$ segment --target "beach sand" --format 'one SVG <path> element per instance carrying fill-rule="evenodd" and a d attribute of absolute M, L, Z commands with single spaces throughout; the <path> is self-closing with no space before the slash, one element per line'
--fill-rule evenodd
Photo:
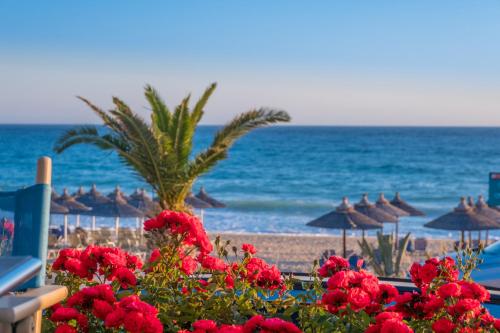
<path fill-rule="evenodd" d="M 243 243 L 252 243 L 257 249 L 257 255 L 270 263 L 277 265 L 280 270 L 286 272 L 310 272 L 314 261 L 320 259 L 324 251 L 329 250 L 334 250 L 337 255 L 342 255 L 342 239 L 340 236 L 292 235 L 268 234 L 250 234 L 218 233 L 222 240 L 230 240 L 231 244 L 240 248 Z M 407 255 L 402 266 L 407 267 L 415 261 L 425 259 L 431 256 L 438 256 L 453 250 L 453 239 L 427 239 L 426 251 L 416 251 Z M 359 237 L 347 237 L 347 250 L 350 250 L 357 254 L 361 253 L 358 243 Z M 367 241 L 374 244 L 376 248 L 376 237 L 366 237 Z M 215 238 L 217 234 L 210 233 L 211 240 Z"/>

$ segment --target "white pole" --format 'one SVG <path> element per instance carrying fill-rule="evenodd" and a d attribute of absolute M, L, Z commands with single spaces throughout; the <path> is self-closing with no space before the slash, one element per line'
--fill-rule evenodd
<path fill-rule="evenodd" d="M 94 231 L 96 230 L 96 217 L 94 216 L 92 216 L 92 219 L 91 230 Z"/>
<path fill-rule="evenodd" d="M 116 239 L 118 239 L 119 229 L 120 219 L 119 217 L 115 217 L 115 233 Z"/>
<path fill-rule="evenodd" d="M 78 215 L 80 214 L 76 215 L 76 227 L 80 227 L 80 215 Z"/>
<path fill-rule="evenodd" d="M 64 242 L 65 246 L 67 244 L 68 236 L 68 217 L 65 213 L 64 218 Z"/>

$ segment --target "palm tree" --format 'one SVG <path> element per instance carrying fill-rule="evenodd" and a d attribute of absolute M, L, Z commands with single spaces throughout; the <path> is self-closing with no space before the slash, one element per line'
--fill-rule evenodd
<path fill-rule="evenodd" d="M 114 150 L 125 164 L 133 169 L 136 174 L 153 187 L 159 199 L 162 208 L 180 211 L 190 211 L 189 207 L 184 204 L 184 200 L 191 190 L 193 184 L 197 178 L 211 170 L 220 161 L 227 158 L 229 149 L 237 139 L 257 128 L 280 122 L 290 122 L 290 116 L 284 111 L 263 108 L 247 111 L 237 116 L 217 132 L 210 146 L 191 158 L 195 131 L 204 113 L 204 107 L 217 86 L 214 82 L 208 87 L 192 109 L 189 108 L 190 98 L 189 94 L 172 112 L 166 105 L 156 90 L 149 85 L 145 87 L 145 96 L 151 108 L 151 124 L 147 123 L 121 100 L 113 97 L 114 110 L 104 111 L 83 97 L 77 97 L 84 102 L 99 116 L 107 130 L 100 132 L 96 126 L 80 126 L 69 130 L 59 137 L 54 147 L 54 152 L 61 153 L 70 147 L 79 144 L 92 144 L 104 150 Z"/>

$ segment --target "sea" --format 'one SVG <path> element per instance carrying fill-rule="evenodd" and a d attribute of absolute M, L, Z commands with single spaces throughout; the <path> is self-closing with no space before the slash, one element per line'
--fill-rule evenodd
<path fill-rule="evenodd" d="M 488 172 L 500 171 L 500 128 L 386 127 L 280 126 L 255 130 L 237 142 L 230 150 L 229 157 L 197 181 L 193 189 L 195 194 L 203 185 L 209 194 L 227 204 L 227 208 L 203 210 L 203 221 L 210 232 L 306 234 L 340 234 L 339 230 L 319 229 L 307 226 L 307 222 L 333 210 L 346 195 L 353 204 L 358 201 L 363 193 L 368 193 L 370 200 L 375 201 L 380 192 L 390 199 L 399 191 L 403 199 L 425 212 L 425 217 L 401 218 L 400 233 L 411 232 L 413 237 L 456 238 L 458 233 L 425 228 L 425 223 L 453 209 L 458 203 L 461 196 L 488 196 Z M 59 155 L 53 152 L 53 146 L 58 137 L 74 126 L 66 125 L 0 125 L 0 190 L 11 190 L 32 184 L 35 177 L 36 161 L 39 156 L 50 156 L 53 161 L 53 186 L 59 194 L 65 187 L 72 193 L 82 186 L 87 190 L 94 183 L 102 193 L 110 193 L 117 185 L 128 194 L 138 188 L 144 188 L 151 193 L 151 188 L 122 163 L 114 153 L 86 145 L 76 146 Z M 219 126 L 200 126 L 196 134 L 195 152 L 209 145 Z M 113 226 L 113 219 L 98 218 L 98 226 Z M 135 219 L 122 219 L 122 225 L 135 226 Z M 58 225 L 63 220 L 60 216 L 52 216 L 52 223 Z M 90 224 L 89 218 L 82 217 L 82 226 Z M 492 231 L 490 237 L 500 238 L 500 232 Z M 391 231 L 394 225 L 387 225 L 383 229 Z"/>

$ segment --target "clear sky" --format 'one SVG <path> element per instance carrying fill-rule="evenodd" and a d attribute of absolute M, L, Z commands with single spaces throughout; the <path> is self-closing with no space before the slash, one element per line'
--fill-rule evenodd
<path fill-rule="evenodd" d="M 217 81 L 219 87 L 208 107 L 204 123 L 221 124 L 239 112 L 258 106 L 269 106 L 289 110 L 296 124 L 369 125 L 500 125 L 500 1 L 424 1 L 329 1 L 255 0 L 109 1 L 40 1 L 2 0 L 0 7 L 0 123 L 89 123 L 98 121 L 74 96 L 82 95 L 107 108 L 113 95 L 118 95 L 142 114 L 147 114 L 141 88 L 147 83 L 153 84 L 172 106 L 190 91 L 197 97 L 210 82 Z"/>

